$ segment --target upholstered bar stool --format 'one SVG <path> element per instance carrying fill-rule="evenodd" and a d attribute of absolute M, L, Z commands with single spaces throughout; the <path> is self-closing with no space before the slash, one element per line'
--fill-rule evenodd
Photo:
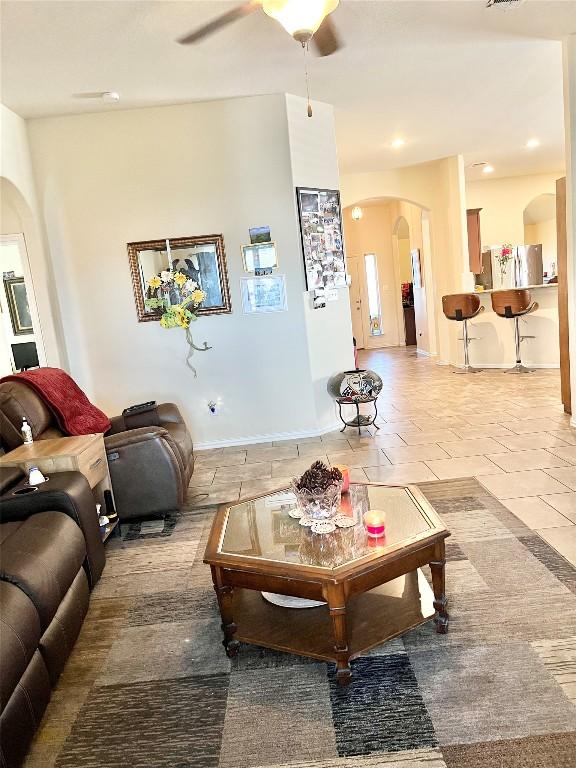
<path fill-rule="evenodd" d="M 462 322 L 463 326 L 464 360 L 464 368 L 455 368 L 452 372 L 465 374 L 470 373 L 478 373 L 482 369 L 475 368 L 470 365 L 469 356 L 469 344 L 470 338 L 468 334 L 468 321 L 484 311 L 484 307 L 481 305 L 479 295 L 472 293 L 463 293 L 461 294 L 446 295 L 442 297 L 442 303 L 443 311 L 447 319 L 455 321 Z"/>
<path fill-rule="evenodd" d="M 504 318 L 514 320 L 516 357 L 516 363 L 514 367 L 506 371 L 506 373 L 520 374 L 521 373 L 532 373 L 531 369 L 524 366 L 521 361 L 521 342 L 527 338 L 536 338 L 533 336 L 521 336 L 519 326 L 519 318 L 532 312 L 538 309 L 538 303 L 533 301 L 529 290 L 525 289 L 509 289 L 505 290 L 495 291 L 491 294 L 492 308 L 497 315 Z"/>

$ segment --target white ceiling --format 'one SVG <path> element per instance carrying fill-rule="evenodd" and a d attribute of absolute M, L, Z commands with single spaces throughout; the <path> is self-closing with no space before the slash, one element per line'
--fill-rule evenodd
<path fill-rule="evenodd" d="M 491 177 L 563 169 L 563 132 L 561 35 L 576 32 L 576 0 L 529 0 L 515 7 L 485 9 L 485 0 L 441 1 L 343 0 L 332 17 L 347 46 L 332 57 L 310 59 L 312 97 L 335 105 L 340 164 L 343 172 L 382 170 L 464 152 L 467 166 L 480 161 L 489 161 L 497 169 Z M 184 47 L 173 42 L 179 35 L 234 6 L 235 2 L 190 1 L 8 0 L 2 3 L 2 102 L 24 117 L 118 109 L 275 92 L 305 93 L 302 51 L 277 23 L 259 11 L 195 46 Z M 118 106 L 72 97 L 76 93 L 117 89 L 122 97 Z M 399 134 L 408 142 L 400 151 L 389 148 L 390 141 Z M 542 140 L 540 149 L 525 150 L 526 139 L 535 136 Z M 480 170 L 470 170 L 469 178 L 483 178 Z"/>

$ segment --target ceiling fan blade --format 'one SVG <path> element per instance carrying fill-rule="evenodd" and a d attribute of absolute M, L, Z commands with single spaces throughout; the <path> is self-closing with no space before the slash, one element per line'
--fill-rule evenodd
<path fill-rule="evenodd" d="M 228 25 L 260 8 L 261 4 L 260 0 L 247 0 L 249 1 L 229 11 L 177 40 L 178 43 L 186 45 L 195 43 L 214 33 L 220 29 Z"/>
<path fill-rule="evenodd" d="M 328 56 L 334 53 L 338 50 L 343 47 L 336 32 L 336 30 L 329 16 L 327 16 L 313 36 L 312 41 L 319 56 Z"/>

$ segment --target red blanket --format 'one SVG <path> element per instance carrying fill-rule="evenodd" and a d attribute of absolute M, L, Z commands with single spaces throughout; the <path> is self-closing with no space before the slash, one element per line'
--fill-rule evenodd
<path fill-rule="evenodd" d="M 110 421 L 106 415 L 89 401 L 85 394 L 68 374 L 61 369 L 46 367 L 27 371 L 4 377 L 0 381 L 15 381 L 25 384 L 35 391 L 54 415 L 62 432 L 67 435 L 74 436 L 95 433 L 103 433 L 110 429 L 111 425 Z"/>

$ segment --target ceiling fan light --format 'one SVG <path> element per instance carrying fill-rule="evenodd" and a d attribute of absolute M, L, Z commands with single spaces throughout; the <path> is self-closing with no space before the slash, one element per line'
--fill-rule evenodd
<path fill-rule="evenodd" d="M 279 22 L 291 36 L 302 42 L 306 42 L 317 30 L 326 16 L 335 10 L 340 0 L 263 0 L 262 7 L 265 13 Z"/>

